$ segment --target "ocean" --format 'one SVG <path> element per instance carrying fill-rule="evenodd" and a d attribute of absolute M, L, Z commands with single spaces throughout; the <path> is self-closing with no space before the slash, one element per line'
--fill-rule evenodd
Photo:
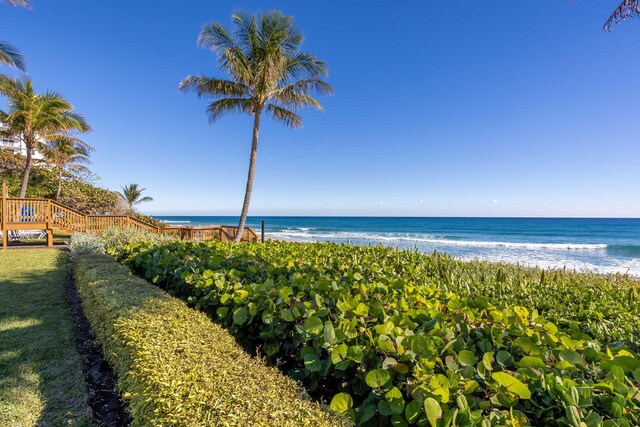
<path fill-rule="evenodd" d="M 622 273 L 640 277 L 640 219 L 580 219 L 558 218 L 446 218 L 354 217 L 250 217 L 247 224 L 259 232 L 261 220 L 265 221 L 266 237 L 299 241 L 322 241 L 349 242 L 360 245 L 375 245 L 380 244 L 400 248 L 415 248 L 424 252 L 444 252 L 460 259 L 469 260 L 473 259 L 513 263 L 546 268 L 565 268 L 578 271 L 591 271 L 599 273 Z M 238 217 L 202 216 L 155 216 L 171 224 L 188 226 L 222 224 L 237 225 Z"/>

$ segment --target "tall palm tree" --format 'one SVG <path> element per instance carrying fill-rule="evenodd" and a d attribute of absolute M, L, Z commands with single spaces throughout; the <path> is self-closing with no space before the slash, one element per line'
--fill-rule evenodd
<path fill-rule="evenodd" d="M 638 0 L 623 0 L 622 2 L 606 22 L 604 26 L 604 31 L 610 31 L 614 23 L 619 23 L 633 16 L 640 17 L 640 6 Z"/>
<path fill-rule="evenodd" d="M 9 77 L 0 75 L 0 94 L 7 96 L 7 111 L 0 110 L 0 122 L 4 122 L 8 128 L 0 133 L 1 135 L 16 136 L 22 139 L 26 149 L 26 157 L 19 197 L 25 197 L 29 180 L 29 176 L 33 161 L 32 156 L 34 150 L 42 150 L 46 140 L 66 139 L 70 137 L 70 132 L 89 132 L 91 129 L 82 116 L 74 112 L 71 104 L 56 92 L 48 91 L 43 94 L 38 94 L 34 89 L 31 79 L 25 78 L 17 80 Z"/>
<path fill-rule="evenodd" d="M 145 190 L 145 188 L 140 188 L 138 184 L 133 183 L 133 184 L 122 186 L 122 192 L 118 193 L 122 198 L 129 206 L 129 208 L 133 211 L 135 206 L 141 203 L 153 201 L 153 198 L 148 196 L 142 197 L 142 194 Z"/>
<path fill-rule="evenodd" d="M 90 152 L 94 151 L 93 147 L 76 138 L 58 138 L 47 142 L 44 146 L 43 152 L 45 156 L 46 161 L 56 167 L 58 175 L 58 184 L 55 198 L 56 200 L 60 198 L 64 173 L 69 172 L 77 173 L 88 172 L 86 165 L 92 163 L 89 157 Z"/>
<path fill-rule="evenodd" d="M 24 71 L 26 70 L 24 59 L 17 48 L 6 42 L 0 41 L 0 63 L 19 70 Z M 19 6 L 29 8 L 31 3 L 27 0 L 2 0 L 2 2 L 14 6 Z"/>
<path fill-rule="evenodd" d="M 242 12 L 231 15 L 235 28 L 233 34 L 220 24 L 214 23 L 206 25 L 199 35 L 198 42 L 200 46 L 211 50 L 217 55 L 220 68 L 229 76 L 229 80 L 202 75 L 186 77 L 179 85 L 180 91 L 194 91 L 199 97 L 215 99 L 207 108 L 210 122 L 214 122 L 226 114 L 233 113 L 246 113 L 253 116 L 253 126 L 251 150 L 245 195 L 237 234 L 234 240 L 240 242 L 246 223 L 254 180 L 261 115 L 265 113 L 285 125 L 294 128 L 302 127 L 301 117 L 295 111 L 300 108 L 309 107 L 323 110 L 321 104 L 309 94 L 314 92 L 320 95 L 331 94 L 334 89 L 321 79 L 328 74 L 326 64 L 311 54 L 300 50 L 304 38 L 293 24 L 293 18 L 278 11 L 271 11 L 263 15 L 252 15 Z"/>

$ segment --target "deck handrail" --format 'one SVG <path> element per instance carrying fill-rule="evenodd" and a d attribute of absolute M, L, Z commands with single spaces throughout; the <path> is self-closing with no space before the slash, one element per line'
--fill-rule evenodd
<path fill-rule="evenodd" d="M 3 247 L 7 245 L 7 235 L 6 231 L 39 228 L 45 229 L 47 236 L 47 245 L 53 244 L 53 229 L 74 232 L 81 232 L 100 233 L 112 226 L 126 226 L 141 229 L 160 234 L 174 235 L 180 239 L 201 240 L 212 240 L 231 241 L 237 234 L 238 226 L 217 225 L 209 226 L 171 226 L 161 227 L 147 223 L 131 215 L 95 214 L 85 214 L 51 199 L 41 198 L 7 198 L 6 185 L 3 183 L 0 201 L 0 229 L 2 233 Z M 252 229 L 246 226 L 241 241 L 258 242 L 258 234 Z"/>

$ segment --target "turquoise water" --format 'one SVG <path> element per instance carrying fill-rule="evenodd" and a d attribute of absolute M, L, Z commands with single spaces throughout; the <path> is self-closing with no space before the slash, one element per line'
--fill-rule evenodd
<path fill-rule="evenodd" d="M 324 240 L 365 245 L 381 244 L 403 248 L 416 248 L 425 252 L 437 251 L 445 252 L 462 259 L 476 259 L 560 268 L 564 267 L 581 271 L 587 270 L 603 273 L 617 272 L 640 276 L 640 219 L 578 219 L 556 218 L 428 218 L 350 217 L 251 217 L 247 224 L 258 231 L 261 219 L 265 221 L 267 237 L 300 241 Z M 237 224 L 238 217 L 174 216 L 157 216 L 158 219 L 174 224 L 188 225 Z"/>

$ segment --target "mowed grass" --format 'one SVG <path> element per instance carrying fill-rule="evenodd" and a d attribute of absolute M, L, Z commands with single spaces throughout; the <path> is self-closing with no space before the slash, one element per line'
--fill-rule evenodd
<path fill-rule="evenodd" d="M 75 348 L 73 326 L 64 286 L 69 260 L 65 253 L 55 250 L 25 250 L 0 250 L 0 426 L 94 426 L 92 414 L 87 402 L 88 397 L 82 373 L 82 361 Z"/>

